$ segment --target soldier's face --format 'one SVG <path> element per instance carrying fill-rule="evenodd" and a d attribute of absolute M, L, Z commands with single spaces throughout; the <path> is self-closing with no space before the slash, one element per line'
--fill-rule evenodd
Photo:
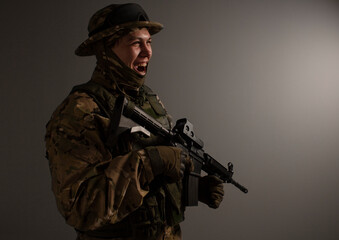
<path fill-rule="evenodd" d="M 151 40 L 151 36 L 146 28 L 141 28 L 143 29 L 138 29 L 120 38 L 115 44 L 112 49 L 117 56 L 129 67 L 141 75 L 145 75 L 147 72 L 147 67 L 150 59 L 152 55 Z"/>

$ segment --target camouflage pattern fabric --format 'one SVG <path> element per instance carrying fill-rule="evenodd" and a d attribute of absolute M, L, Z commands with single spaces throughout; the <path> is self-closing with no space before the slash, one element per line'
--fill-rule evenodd
<path fill-rule="evenodd" d="M 113 157 L 103 141 L 103 136 L 107 133 L 110 122 L 108 118 L 103 115 L 96 102 L 87 93 L 74 92 L 67 97 L 60 106 L 56 109 L 47 125 L 46 138 L 46 149 L 52 177 L 52 187 L 56 200 L 58 209 L 66 220 L 68 224 L 81 231 L 95 230 L 108 225 L 113 225 L 121 221 L 142 206 L 144 199 L 150 191 L 149 184 L 154 178 L 147 152 L 143 149 L 131 151 L 126 154 Z M 179 225 L 175 224 L 174 226 L 166 226 L 157 239 L 181 240 L 181 233 Z M 111 87 L 112 91 L 117 88 L 109 84 L 103 73 L 96 69 L 91 79 L 102 84 Z M 150 114 L 155 115 L 162 109 L 153 109 L 147 99 L 137 100 L 144 102 L 143 107 Z M 78 239 L 101 239 L 90 237 L 84 233 L 78 232 Z M 162 118 L 161 122 L 168 128 L 170 126 L 167 119 Z M 133 239 L 128 237 L 118 239 Z M 153 96 L 158 101 L 157 95 Z"/>
<path fill-rule="evenodd" d="M 73 93 L 57 109 L 47 126 L 46 143 L 47 154 L 50 161 L 50 167 L 53 183 L 53 191 L 56 197 L 58 208 L 69 224 L 80 230 L 92 230 L 108 223 L 114 224 L 141 205 L 143 197 L 147 194 L 148 189 L 143 189 L 140 185 L 140 173 L 135 170 L 141 168 L 145 173 L 144 177 L 152 180 L 152 172 L 148 166 L 144 166 L 142 160 L 145 156 L 145 152 L 132 152 L 124 156 L 117 157 L 113 162 L 110 153 L 102 142 L 100 128 L 107 129 L 109 120 L 98 114 L 98 107 L 89 96 L 84 93 Z"/>

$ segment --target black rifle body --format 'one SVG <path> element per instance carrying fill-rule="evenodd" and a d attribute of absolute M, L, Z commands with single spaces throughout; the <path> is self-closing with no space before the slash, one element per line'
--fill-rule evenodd
<path fill-rule="evenodd" d="M 181 119 L 177 121 L 175 127 L 171 130 L 164 128 L 160 123 L 125 98 L 118 98 L 116 104 L 121 106 L 119 110 L 124 116 L 143 128 L 147 133 L 148 131 L 157 136 L 161 136 L 173 146 L 179 147 L 188 153 L 192 160 L 194 165 L 194 170 L 188 174 L 186 174 L 183 180 L 184 186 L 183 200 L 185 206 L 198 206 L 198 190 L 199 180 L 202 170 L 208 174 L 217 176 L 224 182 L 231 183 L 246 194 L 248 191 L 245 187 L 233 180 L 233 165 L 230 161 L 228 164 L 228 169 L 221 164 L 203 150 L 203 141 L 196 137 L 193 129 L 193 125 L 186 119 Z"/>

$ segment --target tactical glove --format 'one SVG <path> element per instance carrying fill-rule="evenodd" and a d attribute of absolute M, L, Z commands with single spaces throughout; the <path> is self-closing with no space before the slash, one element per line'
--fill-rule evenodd
<path fill-rule="evenodd" d="M 208 176 L 201 177 L 199 180 L 199 186 L 198 197 L 199 201 L 200 201 L 206 204 L 211 208 L 215 208 L 214 209 L 218 208 L 220 204 L 223 199 L 224 194 L 223 185 L 223 181 L 219 178 L 213 175 L 206 175 Z"/>
<path fill-rule="evenodd" d="M 149 157 L 154 177 L 161 174 L 168 177 L 168 182 L 176 182 L 182 179 L 184 175 L 185 170 L 191 170 L 193 165 L 192 161 L 189 157 L 187 153 L 181 149 L 176 147 L 164 146 L 157 146 L 153 147 L 149 147 L 145 148 Z"/>

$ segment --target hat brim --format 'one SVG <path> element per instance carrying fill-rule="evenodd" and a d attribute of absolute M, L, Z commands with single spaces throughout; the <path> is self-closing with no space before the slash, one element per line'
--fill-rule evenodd
<path fill-rule="evenodd" d="M 117 32 L 125 29 L 140 28 L 147 28 L 151 36 L 157 33 L 163 29 L 163 25 L 159 23 L 155 22 L 143 21 L 139 21 L 137 22 L 131 22 L 118 25 L 115 26 L 104 30 L 95 34 L 87 39 L 79 45 L 77 49 L 75 50 L 75 54 L 79 56 L 90 56 L 95 54 L 95 50 L 93 47 L 94 43 L 106 37 L 112 36 L 113 35 Z"/>

